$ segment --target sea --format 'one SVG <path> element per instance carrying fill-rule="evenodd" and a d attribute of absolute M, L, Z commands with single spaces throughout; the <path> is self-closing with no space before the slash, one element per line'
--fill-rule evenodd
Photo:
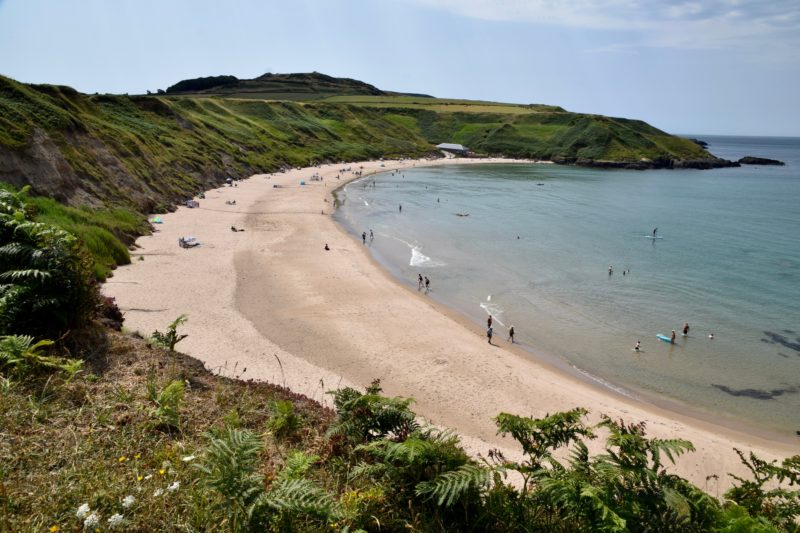
<path fill-rule="evenodd" d="M 360 241 L 362 231 L 375 236 L 367 241 L 370 254 L 396 278 L 416 291 L 418 274 L 430 278 L 430 297 L 484 326 L 490 313 L 501 344 L 513 324 L 518 342 L 533 357 L 543 359 L 593 383 L 625 395 L 665 405 L 734 427 L 753 427 L 789 437 L 800 429 L 800 138 L 691 135 L 708 142 L 711 154 L 734 160 L 750 155 L 782 160 L 786 166 L 747 166 L 710 170 L 608 170 L 546 164 L 478 164 L 412 168 L 366 176 L 345 186 L 338 196 L 342 204 L 334 218 Z M 676 330 L 675 345 L 657 339 L 656 334 L 670 335 Z M 688 337 L 681 335 L 685 322 L 690 326 Z"/>

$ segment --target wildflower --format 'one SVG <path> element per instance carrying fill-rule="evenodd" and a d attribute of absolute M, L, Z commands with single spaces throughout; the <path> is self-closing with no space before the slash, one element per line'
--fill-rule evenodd
<path fill-rule="evenodd" d="M 60 529 L 61 528 L 57 525 L 53 525 L 49 528 L 49 532 L 51 533 L 55 533 L 59 531 Z"/>
<path fill-rule="evenodd" d="M 160 475 L 164 475 L 166 472 L 166 470 L 164 469 L 160 469 L 159 472 Z"/>
<path fill-rule="evenodd" d="M 76 513 L 76 517 L 79 519 L 85 518 L 90 512 L 90 508 L 88 503 L 83 503 L 78 509 Z"/>
<path fill-rule="evenodd" d="M 117 513 L 113 515 L 107 520 L 109 527 L 109 528 L 113 529 L 123 524 L 124 520 L 124 518 L 121 514 Z"/>
<path fill-rule="evenodd" d="M 84 529 L 91 529 L 99 524 L 100 519 L 96 512 L 94 512 L 85 518 L 84 523 Z"/>
<path fill-rule="evenodd" d="M 139 453 L 138 453 L 134 455 L 134 459 L 139 459 L 141 458 L 141 454 Z"/>
<path fill-rule="evenodd" d="M 154 492 L 153 496 L 155 497 L 159 497 L 159 496 L 163 495 L 163 489 L 160 489 L 160 488 L 155 491 Z"/>
<path fill-rule="evenodd" d="M 182 458 L 182 461 L 185 462 L 189 462 L 195 459 L 195 455 L 190 455 Z"/>
<path fill-rule="evenodd" d="M 138 480 L 136 481 L 141 481 L 145 478 L 141 475 L 138 475 L 136 479 Z"/>
<path fill-rule="evenodd" d="M 175 482 L 168 486 L 167 490 L 173 492 L 179 489 L 180 485 L 180 481 L 175 481 Z"/>
<path fill-rule="evenodd" d="M 152 474 L 150 474 L 146 476 L 145 475 L 144 480 L 148 480 L 152 478 Z"/>
<path fill-rule="evenodd" d="M 128 508 L 132 506 L 135 502 L 135 497 L 132 495 L 128 495 L 122 500 L 122 504 L 123 508 Z"/>
<path fill-rule="evenodd" d="M 121 463 L 126 461 L 127 459 L 127 457 L 125 456 L 120 456 L 118 460 Z"/>

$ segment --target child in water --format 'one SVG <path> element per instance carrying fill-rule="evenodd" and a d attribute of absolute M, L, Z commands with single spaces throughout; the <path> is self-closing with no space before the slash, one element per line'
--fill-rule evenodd
<path fill-rule="evenodd" d="M 641 343 L 638 339 L 634 347 L 634 351 L 639 352 L 640 350 Z"/>

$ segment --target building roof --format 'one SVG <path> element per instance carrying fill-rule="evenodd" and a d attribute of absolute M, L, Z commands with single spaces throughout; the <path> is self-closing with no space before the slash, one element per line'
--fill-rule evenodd
<path fill-rule="evenodd" d="M 437 144 L 437 148 L 444 150 L 463 151 L 469 151 L 466 147 L 460 144 L 446 143 Z"/>

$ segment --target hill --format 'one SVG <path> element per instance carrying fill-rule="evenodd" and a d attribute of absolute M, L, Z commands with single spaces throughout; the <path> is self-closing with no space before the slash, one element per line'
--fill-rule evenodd
<path fill-rule="evenodd" d="M 239 79 L 233 76 L 215 76 L 183 80 L 167 88 L 166 95 L 214 95 L 238 98 L 293 100 L 310 100 L 328 97 L 334 95 L 361 95 L 384 96 L 401 93 L 385 92 L 367 83 L 349 78 L 338 78 L 315 72 L 309 73 L 275 74 L 268 73 L 253 79 Z M 425 95 L 413 95 L 425 99 Z"/>
<path fill-rule="evenodd" d="M 96 270 L 101 276 L 113 264 L 127 262 L 125 247 L 142 228 L 145 214 L 170 209 L 176 204 L 232 178 L 323 162 L 437 155 L 436 143 L 459 142 L 481 155 L 532 158 L 570 164 L 641 169 L 683 167 L 706 168 L 733 164 L 715 157 L 690 140 L 672 136 L 641 121 L 569 112 L 557 106 L 512 104 L 438 98 L 385 92 L 363 82 L 315 74 L 267 74 L 251 81 L 222 76 L 183 81 L 171 87 L 169 94 L 155 96 L 85 95 L 65 86 L 24 84 L 0 75 L 0 180 L 17 188 L 30 184 L 32 194 L 57 200 L 58 205 L 37 200 L 50 214 L 81 236 L 102 266 Z M 79 210 L 64 211 L 60 203 Z"/>

